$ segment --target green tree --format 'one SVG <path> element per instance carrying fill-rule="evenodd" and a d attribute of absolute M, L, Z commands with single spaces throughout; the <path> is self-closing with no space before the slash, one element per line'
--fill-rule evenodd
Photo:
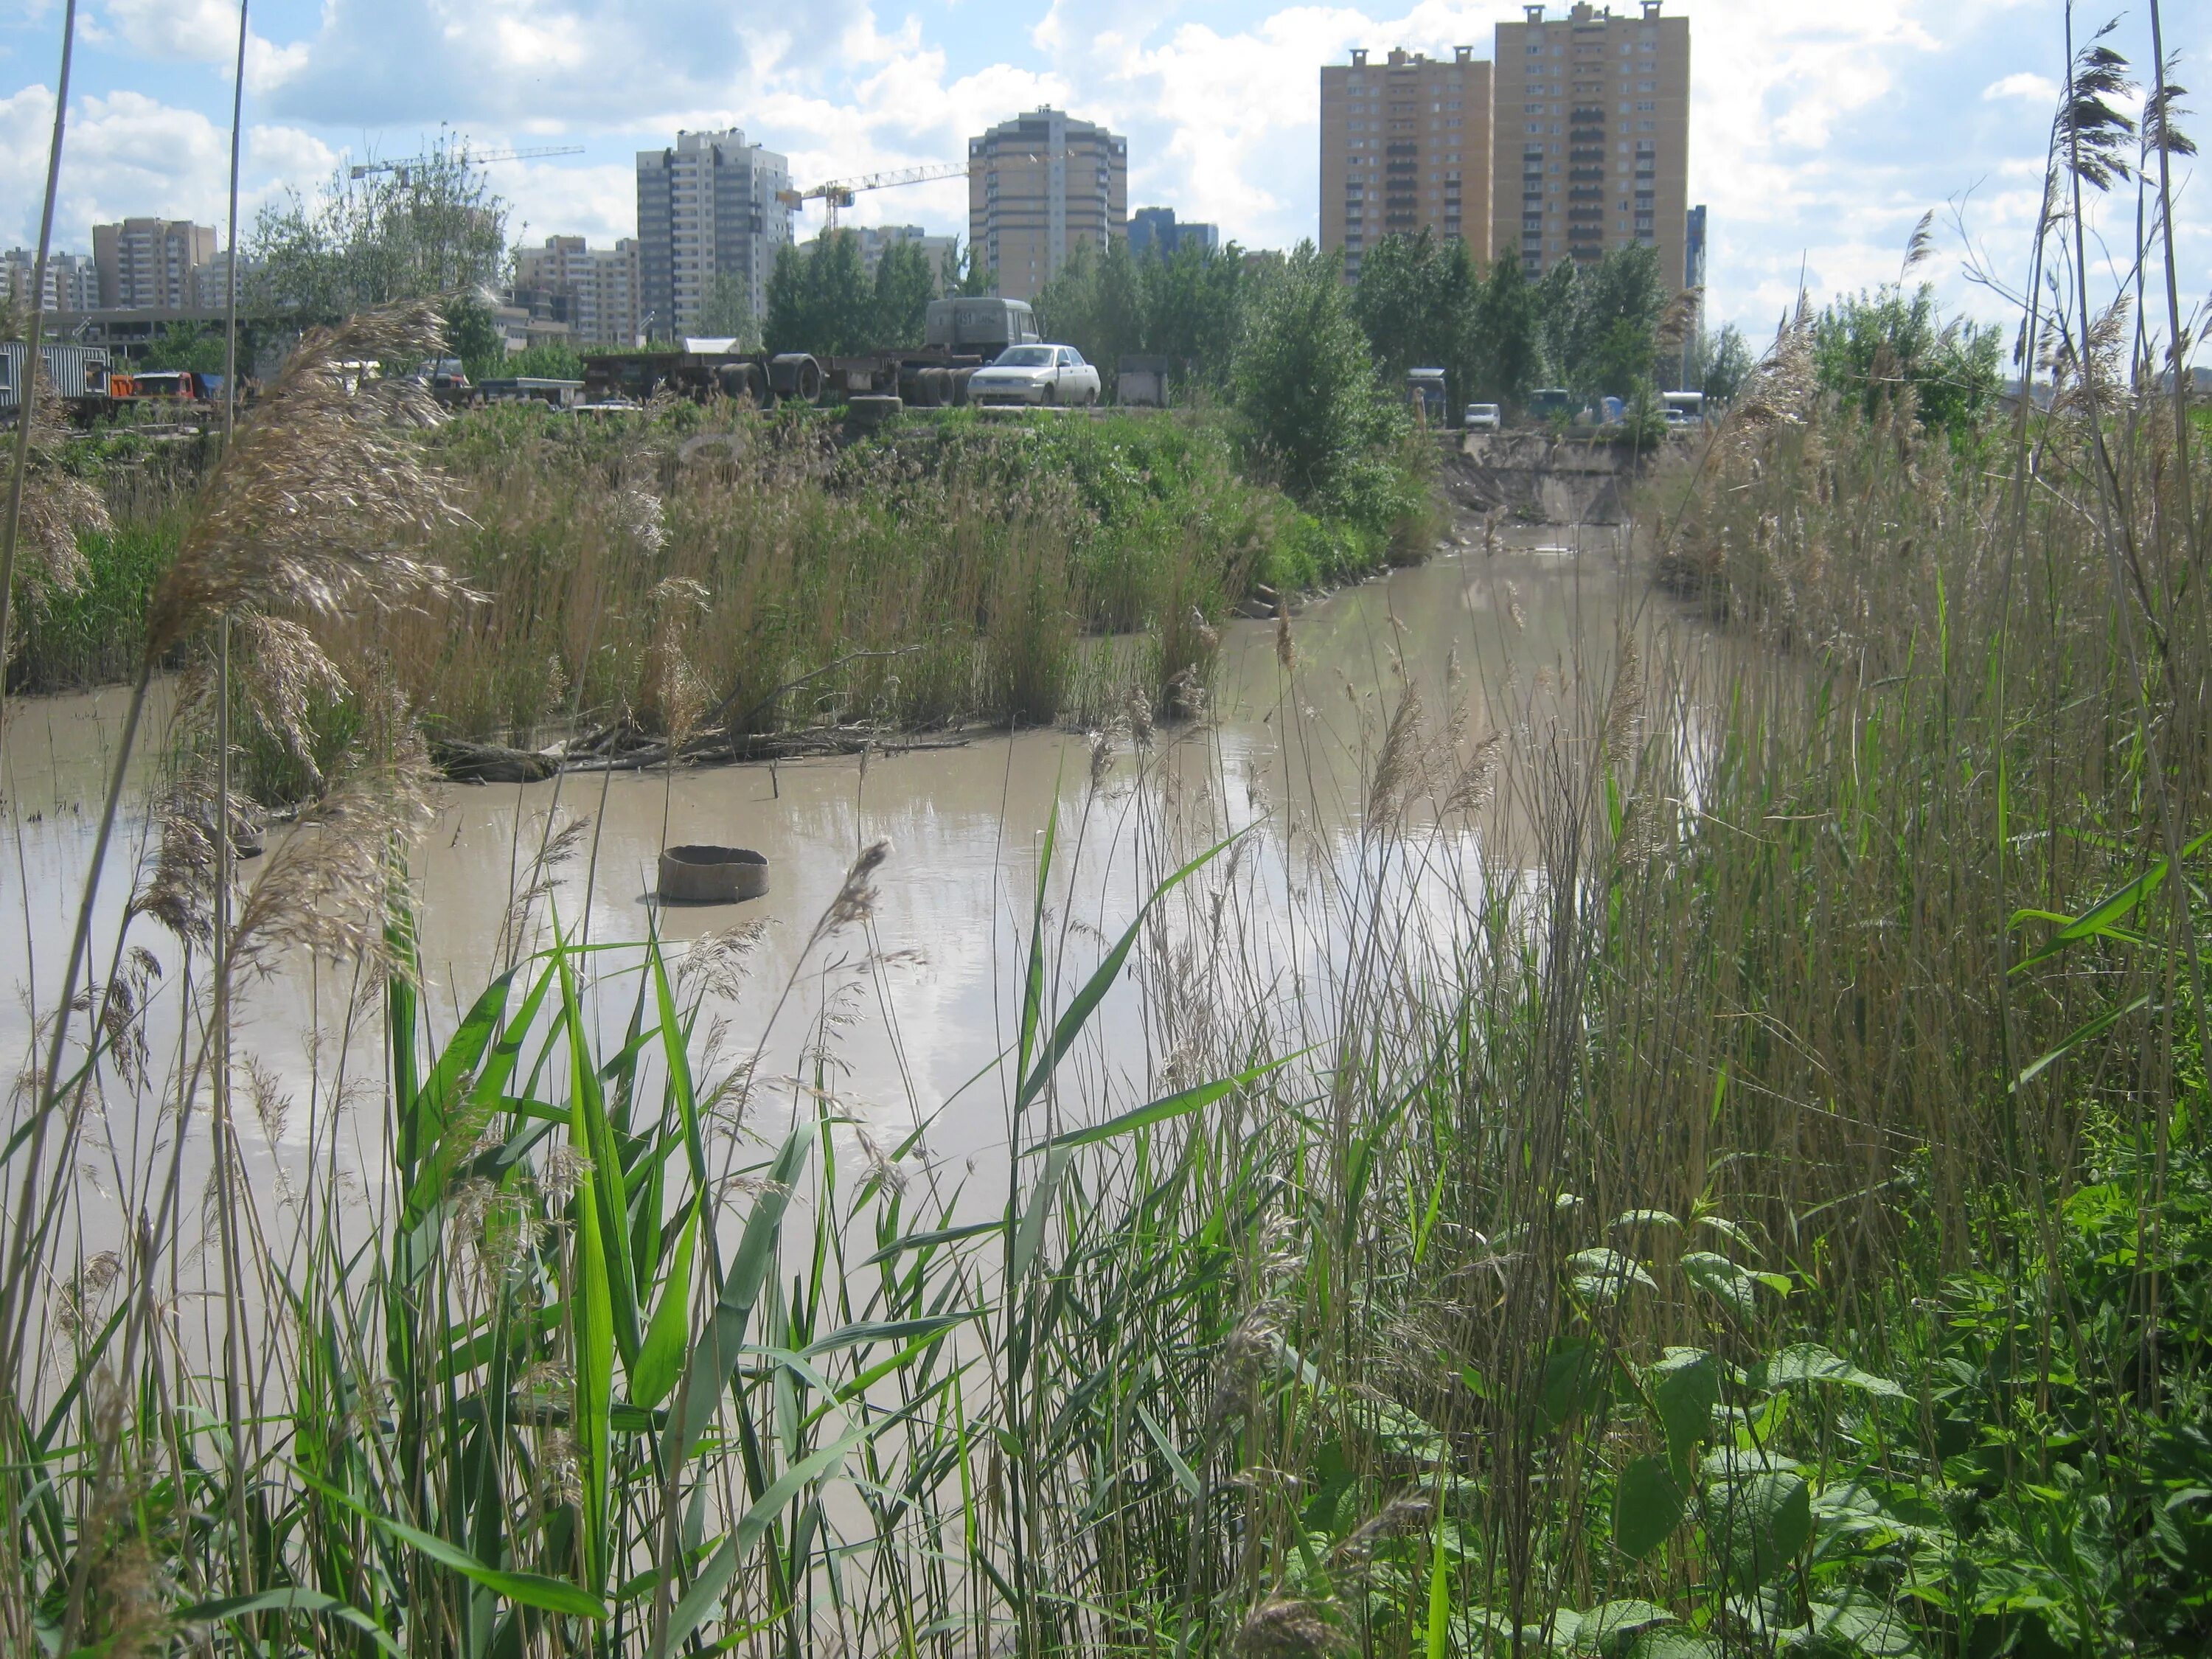
<path fill-rule="evenodd" d="M 1323 256 L 1309 242 L 1302 244 L 1255 297 L 1236 373 L 1237 401 L 1253 446 L 1273 461 L 1291 492 L 1316 507 L 1373 520 L 1388 510 L 1378 497 L 1376 451 L 1397 435 L 1404 416 L 1398 402 L 1386 395 L 1376 376 L 1371 347 L 1354 313 L 1336 256 Z"/>
<path fill-rule="evenodd" d="M 696 325 L 700 337 L 735 338 L 740 349 L 757 347 L 761 331 L 753 313 L 750 292 L 742 280 L 729 271 L 718 271 L 711 284 Z"/>
<path fill-rule="evenodd" d="M 1467 319 L 1467 337 L 1462 347 L 1471 376 L 1471 398 L 1518 404 L 1538 382 L 1544 362 L 1544 347 L 1536 291 L 1528 282 L 1516 258 L 1499 258 L 1480 288 Z"/>
<path fill-rule="evenodd" d="M 502 374 L 514 377 L 581 380 L 584 374 L 583 357 L 573 343 L 567 340 L 542 341 L 507 358 Z"/>
<path fill-rule="evenodd" d="M 876 295 L 859 254 L 856 239 L 848 231 L 827 234 L 805 249 L 786 249 L 771 273 L 764 337 L 769 351 L 805 351 L 819 356 L 854 355 L 871 349 L 877 324 Z"/>
<path fill-rule="evenodd" d="M 940 265 L 939 285 L 945 296 L 984 297 L 995 292 L 994 275 L 977 258 L 973 244 L 955 243 L 945 254 Z"/>
<path fill-rule="evenodd" d="M 458 296 L 446 307 L 447 342 L 452 355 L 460 359 L 465 374 L 471 381 L 501 376 L 507 373 L 505 339 L 496 325 L 489 305 L 471 292 Z"/>
<path fill-rule="evenodd" d="M 919 245 L 900 240 L 884 246 L 874 277 L 874 324 L 872 345 L 887 348 L 917 348 L 922 344 L 929 301 L 936 296 L 936 283 L 928 261 Z"/>
<path fill-rule="evenodd" d="M 1711 404 L 1725 404 L 1734 400 L 1753 368 L 1753 360 L 1740 330 L 1731 323 L 1702 342 L 1698 356 L 1696 389 L 1701 391 Z"/>
<path fill-rule="evenodd" d="M 1103 388 L 1110 397 L 1120 357 L 1145 349 L 1146 329 L 1145 281 L 1122 239 L 1111 239 L 1103 252 L 1090 242 L 1079 242 L 1061 267 L 1040 290 L 1034 302 L 1039 331 L 1045 338 L 1074 346 L 1100 369 Z"/>
<path fill-rule="evenodd" d="M 1168 357 L 1184 378 L 1218 387 L 1227 385 L 1243 335 L 1248 259 L 1234 244 L 1223 250 L 1205 249 L 1194 242 L 1181 246 L 1171 258 L 1137 261 L 1145 315 L 1144 350 Z"/>
<path fill-rule="evenodd" d="M 1631 396 L 1640 384 L 1655 379 L 1659 353 L 1659 329 L 1674 291 L 1662 276 L 1656 250 L 1641 245 L 1620 248 L 1590 266 L 1575 270 L 1571 289 L 1566 294 L 1564 314 L 1556 319 L 1558 356 L 1565 385 L 1581 395 Z"/>
<path fill-rule="evenodd" d="M 1945 321 L 1937 311 L 1933 287 L 1923 283 L 1910 299 L 1894 284 L 1841 301 L 1826 308 L 1813 325 L 1813 353 L 1815 373 L 1822 387 L 1872 416 L 1887 405 L 1908 405 L 1923 426 L 1964 436 L 1994 404 L 2001 386 L 2001 344 L 1998 331 L 1960 317 Z"/>
<path fill-rule="evenodd" d="M 220 328 L 204 328 L 186 324 L 173 324 L 165 326 L 143 353 L 137 366 L 149 370 L 187 370 L 198 373 L 221 374 L 226 362 L 225 332 Z"/>
<path fill-rule="evenodd" d="M 335 319 L 382 302 L 495 288 L 506 266 L 507 204 L 490 190 L 463 139 L 441 142 L 423 164 L 354 179 L 342 168 L 312 201 L 293 193 L 283 205 L 264 207 L 255 224 L 251 249 L 257 267 L 246 273 L 246 305 L 257 313 L 284 314 L 304 320 Z"/>

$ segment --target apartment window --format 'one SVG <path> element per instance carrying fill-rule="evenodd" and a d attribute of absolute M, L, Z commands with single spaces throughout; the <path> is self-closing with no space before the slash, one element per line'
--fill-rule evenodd
<path fill-rule="evenodd" d="M 1642 100 L 1636 104 L 1636 110 L 1640 112 L 1656 112 L 1656 102 L 1652 100 Z"/>
<path fill-rule="evenodd" d="M 1638 62 L 1638 72 L 1646 74 L 1656 73 L 1656 62 Z"/>
<path fill-rule="evenodd" d="M 1638 92 L 1649 93 L 1656 90 L 1654 82 L 1650 81 L 1642 81 L 1638 83 L 1637 88 Z M 1651 107 L 1648 104 L 1643 107 Z"/>

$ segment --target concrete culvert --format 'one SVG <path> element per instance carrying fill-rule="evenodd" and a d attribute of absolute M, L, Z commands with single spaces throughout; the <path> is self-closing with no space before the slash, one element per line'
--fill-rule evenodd
<path fill-rule="evenodd" d="M 682 903 L 726 903 L 763 896 L 768 889 L 768 860 L 754 849 L 693 843 L 665 848 L 659 857 L 658 894 L 662 902 Z"/>

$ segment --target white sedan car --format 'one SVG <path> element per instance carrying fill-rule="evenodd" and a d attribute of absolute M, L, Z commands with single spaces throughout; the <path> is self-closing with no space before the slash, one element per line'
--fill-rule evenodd
<path fill-rule="evenodd" d="M 1011 404 L 1035 405 L 1094 405 L 1102 393 L 1099 374 L 1074 348 L 1064 344 L 1017 344 L 1006 349 L 991 364 L 975 372 L 968 386 L 969 401 L 979 404 Z"/>

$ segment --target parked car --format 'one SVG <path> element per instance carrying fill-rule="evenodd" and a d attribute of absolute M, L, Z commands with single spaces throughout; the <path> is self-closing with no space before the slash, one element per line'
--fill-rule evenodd
<path fill-rule="evenodd" d="M 1500 408 L 1497 404 L 1480 403 L 1467 404 L 1463 417 L 1463 427 L 1469 431 L 1498 431 L 1501 427 Z"/>
<path fill-rule="evenodd" d="M 968 386 L 968 398 L 972 404 L 1088 405 L 1097 404 L 1102 392 L 1099 374 L 1074 347 L 1058 344 L 1037 343 L 1010 345 L 989 365 L 975 371 Z"/>

